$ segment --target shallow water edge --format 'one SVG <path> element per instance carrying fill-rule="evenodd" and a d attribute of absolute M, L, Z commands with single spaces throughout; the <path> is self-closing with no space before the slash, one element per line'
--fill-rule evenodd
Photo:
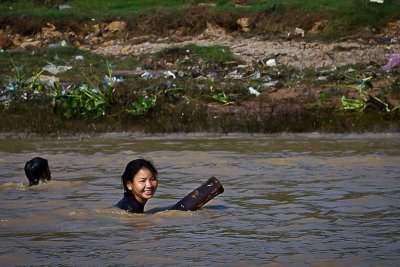
<path fill-rule="evenodd" d="M 0 259 L 2 266 L 53 266 L 61 264 L 67 266 L 260 266 L 395 266 L 399 260 L 400 169 L 398 163 L 400 148 L 400 133 L 328 134 L 318 133 L 236 134 L 219 134 L 207 133 L 139 135 L 118 132 L 92 135 L 87 134 L 55 137 L 43 137 L 31 135 L 1 135 L 0 144 Z M 111 208 L 122 197 L 121 175 L 127 162 L 138 157 L 153 160 L 159 171 L 159 186 L 155 197 L 146 204 L 145 214 L 131 214 Z M 197 212 L 151 211 L 175 203 L 211 176 L 217 177 L 226 190 Z M 27 187 L 23 169 L 25 161 L 38 155 L 48 158 L 53 180 L 35 187 Z"/>

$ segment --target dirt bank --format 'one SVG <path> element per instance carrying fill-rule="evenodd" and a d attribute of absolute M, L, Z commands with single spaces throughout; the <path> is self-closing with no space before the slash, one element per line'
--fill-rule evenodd
<path fill-rule="evenodd" d="M 358 64 L 364 66 L 369 76 L 373 71 L 376 78 L 374 93 L 391 84 L 396 77 L 387 77 L 381 67 L 386 63 L 385 55 L 400 52 L 400 44 L 396 38 L 400 35 L 400 21 L 391 23 L 382 29 L 364 29 L 354 35 L 339 38 L 328 43 L 319 41 L 315 38 L 329 24 L 329 17 L 318 14 L 288 14 L 284 17 L 274 13 L 272 9 L 256 14 L 225 13 L 211 14 L 205 11 L 204 7 L 192 7 L 177 15 L 161 11 L 131 18 L 84 22 L 74 21 L 37 21 L 31 18 L 0 17 L 0 47 L 7 50 L 30 49 L 46 49 L 50 47 L 68 45 L 98 54 L 117 57 L 150 55 L 174 47 L 180 47 L 194 43 L 199 46 L 210 46 L 217 45 L 229 47 L 240 63 L 251 69 L 260 66 L 265 69 L 269 60 L 273 60 L 277 67 L 286 67 L 300 69 L 332 69 L 342 66 Z M 345 114 L 339 115 L 331 112 L 338 104 L 340 95 L 332 85 L 345 78 L 339 75 L 332 77 L 320 71 L 318 79 L 328 79 L 331 83 L 309 84 L 298 79 L 295 84 L 288 82 L 280 82 L 280 86 L 260 85 L 260 94 L 256 98 L 244 97 L 232 105 L 222 105 L 212 104 L 186 96 L 182 98 L 179 103 L 166 103 L 157 113 L 127 121 L 126 117 L 118 115 L 101 122 L 75 122 L 75 126 L 43 115 L 40 120 L 31 123 L 21 124 L 20 128 L 34 128 L 43 123 L 40 128 L 45 132 L 60 131 L 66 128 L 72 131 L 84 129 L 98 131 L 128 131 L 132 129 L 151 132 L 202 131 L 233 132 L 261 132 L 321 130 L 330 131 L 399 129 L 398 118 L 379 114 L 361 116 Z M 389 101 L 391 106 L 398 106 L 400 93 L 389 95 L 383 95 L 385 101 Z M 228 73 L 226 81 L 221 80 L 221 84 L 229 88 L 232 77 L 229 67 L 214 72 Z M 242 81 L 244 87 L 248 87 L 252 73 L 246 73 L 247 79 L 236 77 L 235 86 Z M 169 70 L 178 60 L 171 60 L 159 67 L 157 71 Z M 17 115 L 2 119 L 4 125 L 24 115 Z M 330 99 L 326 101 L 321 97 L 328 94 Z M 316 106 L 325 106 L 324 111 L 318 110 Z M 132 73 L 131 69 L 119 73 Z M 284 78 L 289 79 L 290 73 Z M 211 73 L 204 73 L 205 77 Z"/>
<path fill-rule="evenodd" d="M 314 37 L 323 32 L 329 23 L 329 17 L 318 14 L 287 12 L 285 15 L 274 13 L 273 7 L 260 13 L 245 14 L 229 12 L 209 13 L 206 7 L 198 6 L 193 6 L 178 14 L 162 11 L 155 12 L 121 20 L 113 19 L 102 21 L 83 22 L 63 20 L 38 21 L 32 18 L 6 17 L 0 18 L 0 49 L 25 49 L 31 47 L 41 48 L 59 44 L 63 41 L 67 44 L 71 45 L 100 54 L 117 56 L 136 55 L 159 52 L 166 48 L 193 43 L 201 46 L 220 45 L 229 47 L 236 56 L 248 63 L 274 58 L 278 64 L 286 65 L 298 68 L 315 68 L 374 62 L 380 64 L 384 63 L 385 54 L 399 52 L 400 44 L 397 39 L 400 34 L 400 21 L 394 22 L 381 29 L 362 29 L 356 34 L 327 43 L 316 41 Z"/>

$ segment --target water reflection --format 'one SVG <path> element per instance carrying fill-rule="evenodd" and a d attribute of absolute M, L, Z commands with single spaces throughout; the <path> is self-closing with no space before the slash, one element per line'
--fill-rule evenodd
<path fill-rule="evenodd" d="M 199 137 L 164 136 L 157 138 L 143 138 L 113 137 L 54 139 L 2 139 L 0 143 L 0 259 L 2 266 L 29 265 L 78 265 L 82 266 L 107 265 L 184 266 L 188 265 L 247 266 L 261 265 L 274 266 L 395 266 L 400 258 L 399 220 L 400 216 L 400 169 L 398 162 L 400 151 L 400 135 L 392 134 L 348 135 L 310 135 L 295 135 Z M 127 162 L 136 157 L 143 157 L 153 160 L 160 172 L 160 185 L 155 198 L 149 201 L 146 214 L 130 214 L 111 208 L 122 196 L 121 176 Z M 226 191 L 198 212 L 160 211 L 156 209 L 173 204 L 211 176 L 216 176 L 224 185 Z M 48 158 L 54 180 L 36 187 L 27 187 L 23 171 L 25 161 L 38 155 Z"/>

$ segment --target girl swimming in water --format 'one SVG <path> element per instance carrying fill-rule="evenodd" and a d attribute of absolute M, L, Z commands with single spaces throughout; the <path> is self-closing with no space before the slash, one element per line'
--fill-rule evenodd
<path fill-rule="evenodd" d="M 128 164 L 122 177 L 122 181 L 124 189 L 124 197 L 115 206 L 119 208 L 134 213 L 143 213 L 146 202 L 154 196 L 158 185 L 157 170 L 151 162 L 143 159 L 137 159 L 128 163 Z M 199 209 L 214 197 L 222 193 L 224 189 L 221 183 L 215 177 L 211 177 L 207 181 L 187 195 L 171 207 L 155 210 L 169 210 L 194 211 Z"/>
<path fill-rule="evenodd" d="M 157 171 L 152 163 L 144 159 L 137 159 L 128 163 L 124 172 L 121 178 L 124 189 L 124 196 L 116 205 L 118 208 L 123 209 L 129 212 L 136 213 L 143 213 L 146 202 L 153 197 L 157 189 L 158 184 L 157 175 Z"/>

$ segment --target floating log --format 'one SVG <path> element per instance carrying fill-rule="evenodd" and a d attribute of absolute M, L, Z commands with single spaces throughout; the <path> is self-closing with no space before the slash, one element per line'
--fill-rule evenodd
<path fill-rule="evenodd" d="M 224 192 L 224 188 L 217 178 L 211 176 L 207 181 L 187 195 L 170 208 L 170 210 L 194 211 L 199 209 L 209 201 L 218 195 Z"/>

